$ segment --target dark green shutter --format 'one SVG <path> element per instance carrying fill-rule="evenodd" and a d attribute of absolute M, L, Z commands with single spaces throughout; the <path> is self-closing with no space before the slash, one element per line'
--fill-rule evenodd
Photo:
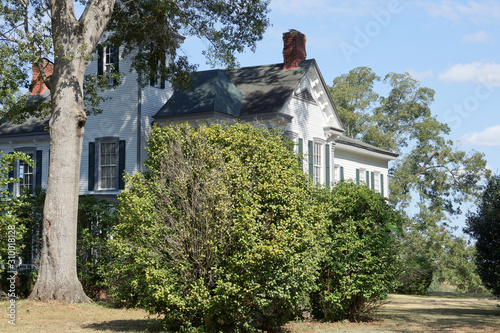
<path fill-rule="evenodd" d="M 380 174 L 380 192 L 383 197 L 384 195 L 384 179 L 383 174 Z"/>
<path fill-rule="evenodd" d="M 373 191 L 375 187 L 374 186 L 374 172 L 371 172 L 371 188 Z"/>
<path fill-rule="evenodd" d="M 359 186 L 360 182 L 360 170 L 358 169 L 356 169 L 356 184 L 358 184 Z"/>
<path fill-rule="evenodd" d="M 14 190 L 14 183 L 10 182 L 8 184 L 8 189 L 9 193 L 11 193 L 12 194 Z M 14 173 L 14 169 L 13 170 L 9 171 L 8 176 L 10 178 L 14 178 L 15 174 Z M 14 168 L 15 168 L 16 163 L 14 163 Z M 11 153 L 13 152 L 9 153 L 9 154 L 13 154 Z"/>
<path fill-rule="evenodd" d="M 154 88 L 155 84 L 155 77 L 153 74 L 150 78 L 150 86 L 153 86 Z"/>
<path fill-rule="evenodd" d="M 37 187 L 42 186 L 42 157 L 43 155 L 42 150 L 37 150 L 36 152 L 35 171 L 35 186 Z"/>
<path fill-rule="evenodd" d="M 88 190 L 90 191 L 94 191 L 95 185 L 95 143 L 90 141 L 89 146 L 89 150 L 88 157 L 89 161 L 88 166 Z"/>
<path fill-rule="evenodd" d="M 341 165 L 339 169 L 340 177 L 340 181 L 343 182 L 344 180 L 344 170 L 342 166 Z"/>
<path fill-rule="evenodd" d="M 366 171 L 365 174 L 365 178 L 366 184 L 369 188 L 369 171 Z"/>
<path fill-rule="evenodd" d="M 300 138 L 298 140 L 298 149 L 299 161 L 299 165 L 302 169 L 303 167 L 303 140 L 304 139 Z"/>
<path fill-rule="evenodd" d="M 103 56 L 104 58 L 103 52 L 103 48 L 102 46 L 98 46 L 97 49 L 98 54 L 98 58 L 97 67 L 98 65 L 97 71 L 98 75 L 103 75 L 103 66 L 104 68 L 103 61 L 104 61 Z"/>
<path fill-rule="evenodd" d="M 119 47 L 114 47 L 113 50 L 113 60 L 114 72 L 119 73 Z M 115 78 L 114 83 L 115 85 L 119 83 L 118 82 Z"/>
<path fill-rule="evenodd" d="M 160 89 L 165 89 L 165 79 L 162 75 L 160 83 Z"/>
<path fill-rule="evenodd" d="M 120 140 L 119 143 L 119 154 L 118 179 L 118 188 L 120 189 L 124 189 L 125 187 L 124 176 L 125 168 L 125 164 L 126 150 L 125 152 L 126 141 L 124 140 Z"/>
<path fill-rule="evenodd" d="M 312 181 L 313 177 L 313 158 L 314 150 L 313 152 L 314 146 L 313 141 L 309 140 L 308 143 L 308 152 L 309 170 L 309 175 Z"/>
<path fill-rule="evenodd" d="M 330 186 L 330 146 L 329 144 L 325 144 L 325 184 L 328 189 Z"/>

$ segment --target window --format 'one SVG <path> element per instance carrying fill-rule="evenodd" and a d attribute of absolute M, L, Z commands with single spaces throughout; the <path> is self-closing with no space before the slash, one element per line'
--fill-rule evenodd
<path fill-rule="evenodd" d="M 15 178 L 19 180 L 17 183 L 11 183 L 7 186 L 9 187 L 9 192 L 13 194 L 13 196 L 18 196 L 25 190 L 33 190 L 37 186 L 41 186 L 42 174 L 41 175 L 42 167 L 42 151 L 34 148 L 21 148 L 15 150 L 21 152 L 22 152 L 29 156 L 29 157 L 33 162 L 33 167 L 24 161 L 16 161 L 13 170 L 9 173 L 9 177 Z"/>
<path fill-rule="evenodd" d="M 314 143 L 313 161 L 314 165 L 313 174 L 313 181 L 316 183 L 321 183 L 321 171 L 322 163 L 321 159 L 322 153 L 321 155 L 322 145 L 319 143 Z"/>
<path fill-rule="evenodd" d="M 98 52 L 98 75 L 106 75 L 109 79 L 109 84 L 115 84 L 118 82 L 113 79 L 111 74 L 115 72 L 119 72 L 119 47 L 104 47 L 100 46 L 97 48 Z"/>
<path fill-rule="evenodd" d="M 94 142 L 89 142 L 89 185 L 88 187 L 89 191 L 101 191 L 118 190 L 124 188 L 123 175 L 125 168 L 125 141 L 114 137 L 108 137 L 104 138 L 99 138 Z"/>

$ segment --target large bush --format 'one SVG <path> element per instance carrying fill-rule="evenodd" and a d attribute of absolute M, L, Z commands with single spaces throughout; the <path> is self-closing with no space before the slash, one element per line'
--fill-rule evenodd
<path fill-rule="evenodd" d="M 289 145 L 280 135 L 248 125 L 238 124 L 230 127 L 216 126 L 193 129 L 187 126 L 153 129 L 149 143 L 148 171 L 129 177 L 127 188 L 120 196 L 120 223 L 116 228 L 111 242 L 116 258 L 109 275 L 115 298 L 130 306 L 139 306 L 164 317 L 166 328 L 177 331 L 203 330 L 210 331 L 247 331 L 259 329 L 274 330 L 291 317 L 314 287 L 319 251 L 317 238 L 322 229 L 321 213 L 313 200 L 313 190 Z"/>
<path fill-rule="evenodd" d="M 500 297 L 500 174 L 491 178 L 488 183 L 476 212 L 468 214 L 467 227 L 463 230 L 475 239 L 476 255 L 475 259 L 477 267 L 478 273 L 485 286 L 490 289 L 495 296 Z"/>
<path fill-rule="evenodd" d="M 336 185 L 331 191 L 325 189 L 318 198 L 327 204 L 328 219 L 327 230 L 328 238 L 325 245 L 326 253 L 321 263 L 321 273 L 318 281 L 319 291 L 312 294 L 313 312 L 315 316 L 329 320 L 346 320 L 357 321 L 370 314 L 371 310 L 397 285 L 396 278 L 400 272 L 400 264 L 397 234 L 400 230 L 401 222 L 399 214 L 388 205 L 383 197 L 365 186 L 344 182 Z"/>

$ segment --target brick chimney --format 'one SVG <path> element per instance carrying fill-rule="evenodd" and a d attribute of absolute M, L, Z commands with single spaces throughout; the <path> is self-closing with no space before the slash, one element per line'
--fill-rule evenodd
<path fill-rule="evenodd" d="M 36 64 L 33 64 L 32 67 L 33 74 L 32 81 L 33 86 L 31 95 L 37 95 L 41 94 L 47 90 L 47 86 L 43 83 L 43 80 L 39 77 L 40 73 L 38 68 Z M 44 69 L 45 73 L 47 77 L 53 74 L 53 63 L 47 60 L 44 60 L 42 65 Z"/>
<path fill-rule="evenodd" d="M 293 29 L 288 32 L 283 33 L 283 38 L 284 46 L 283 51 L 284 63 L 283 68 L 284 70 L 296 68 L 302 60 L 306 60 L 306 50 L 305 46 L 306 42 L 306 36 L 298 31 Z"/>

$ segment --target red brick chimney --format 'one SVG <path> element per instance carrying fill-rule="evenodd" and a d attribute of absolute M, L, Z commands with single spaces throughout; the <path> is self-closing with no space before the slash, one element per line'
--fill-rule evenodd
<path fill-rule="evenodd" d="M 302 60 L 306 60 L 306 50 L 305 46 L 306 42 L 306 36 L 298 31 L 291 29 L 289 32 L 283 33 L 283 38 L 284 46 L 283 51 L 284 63 L 283 68 L 284 70 L 296 68 Z"/>
<path fill-rule="evenodd" d="M 44 83 L 40 76 L 40 73 L 37 65 L 33 63 L 32 68 L 33 73 L 32 82 L 33 86 L 31 95 L 37 95 L 41 94 L 47 90 L 47 86 Z M 53 63 L 47 60 L 44 60 L 42 65 L 44 69 L 46 77 L 52 75 L 53 71 Z"/>

